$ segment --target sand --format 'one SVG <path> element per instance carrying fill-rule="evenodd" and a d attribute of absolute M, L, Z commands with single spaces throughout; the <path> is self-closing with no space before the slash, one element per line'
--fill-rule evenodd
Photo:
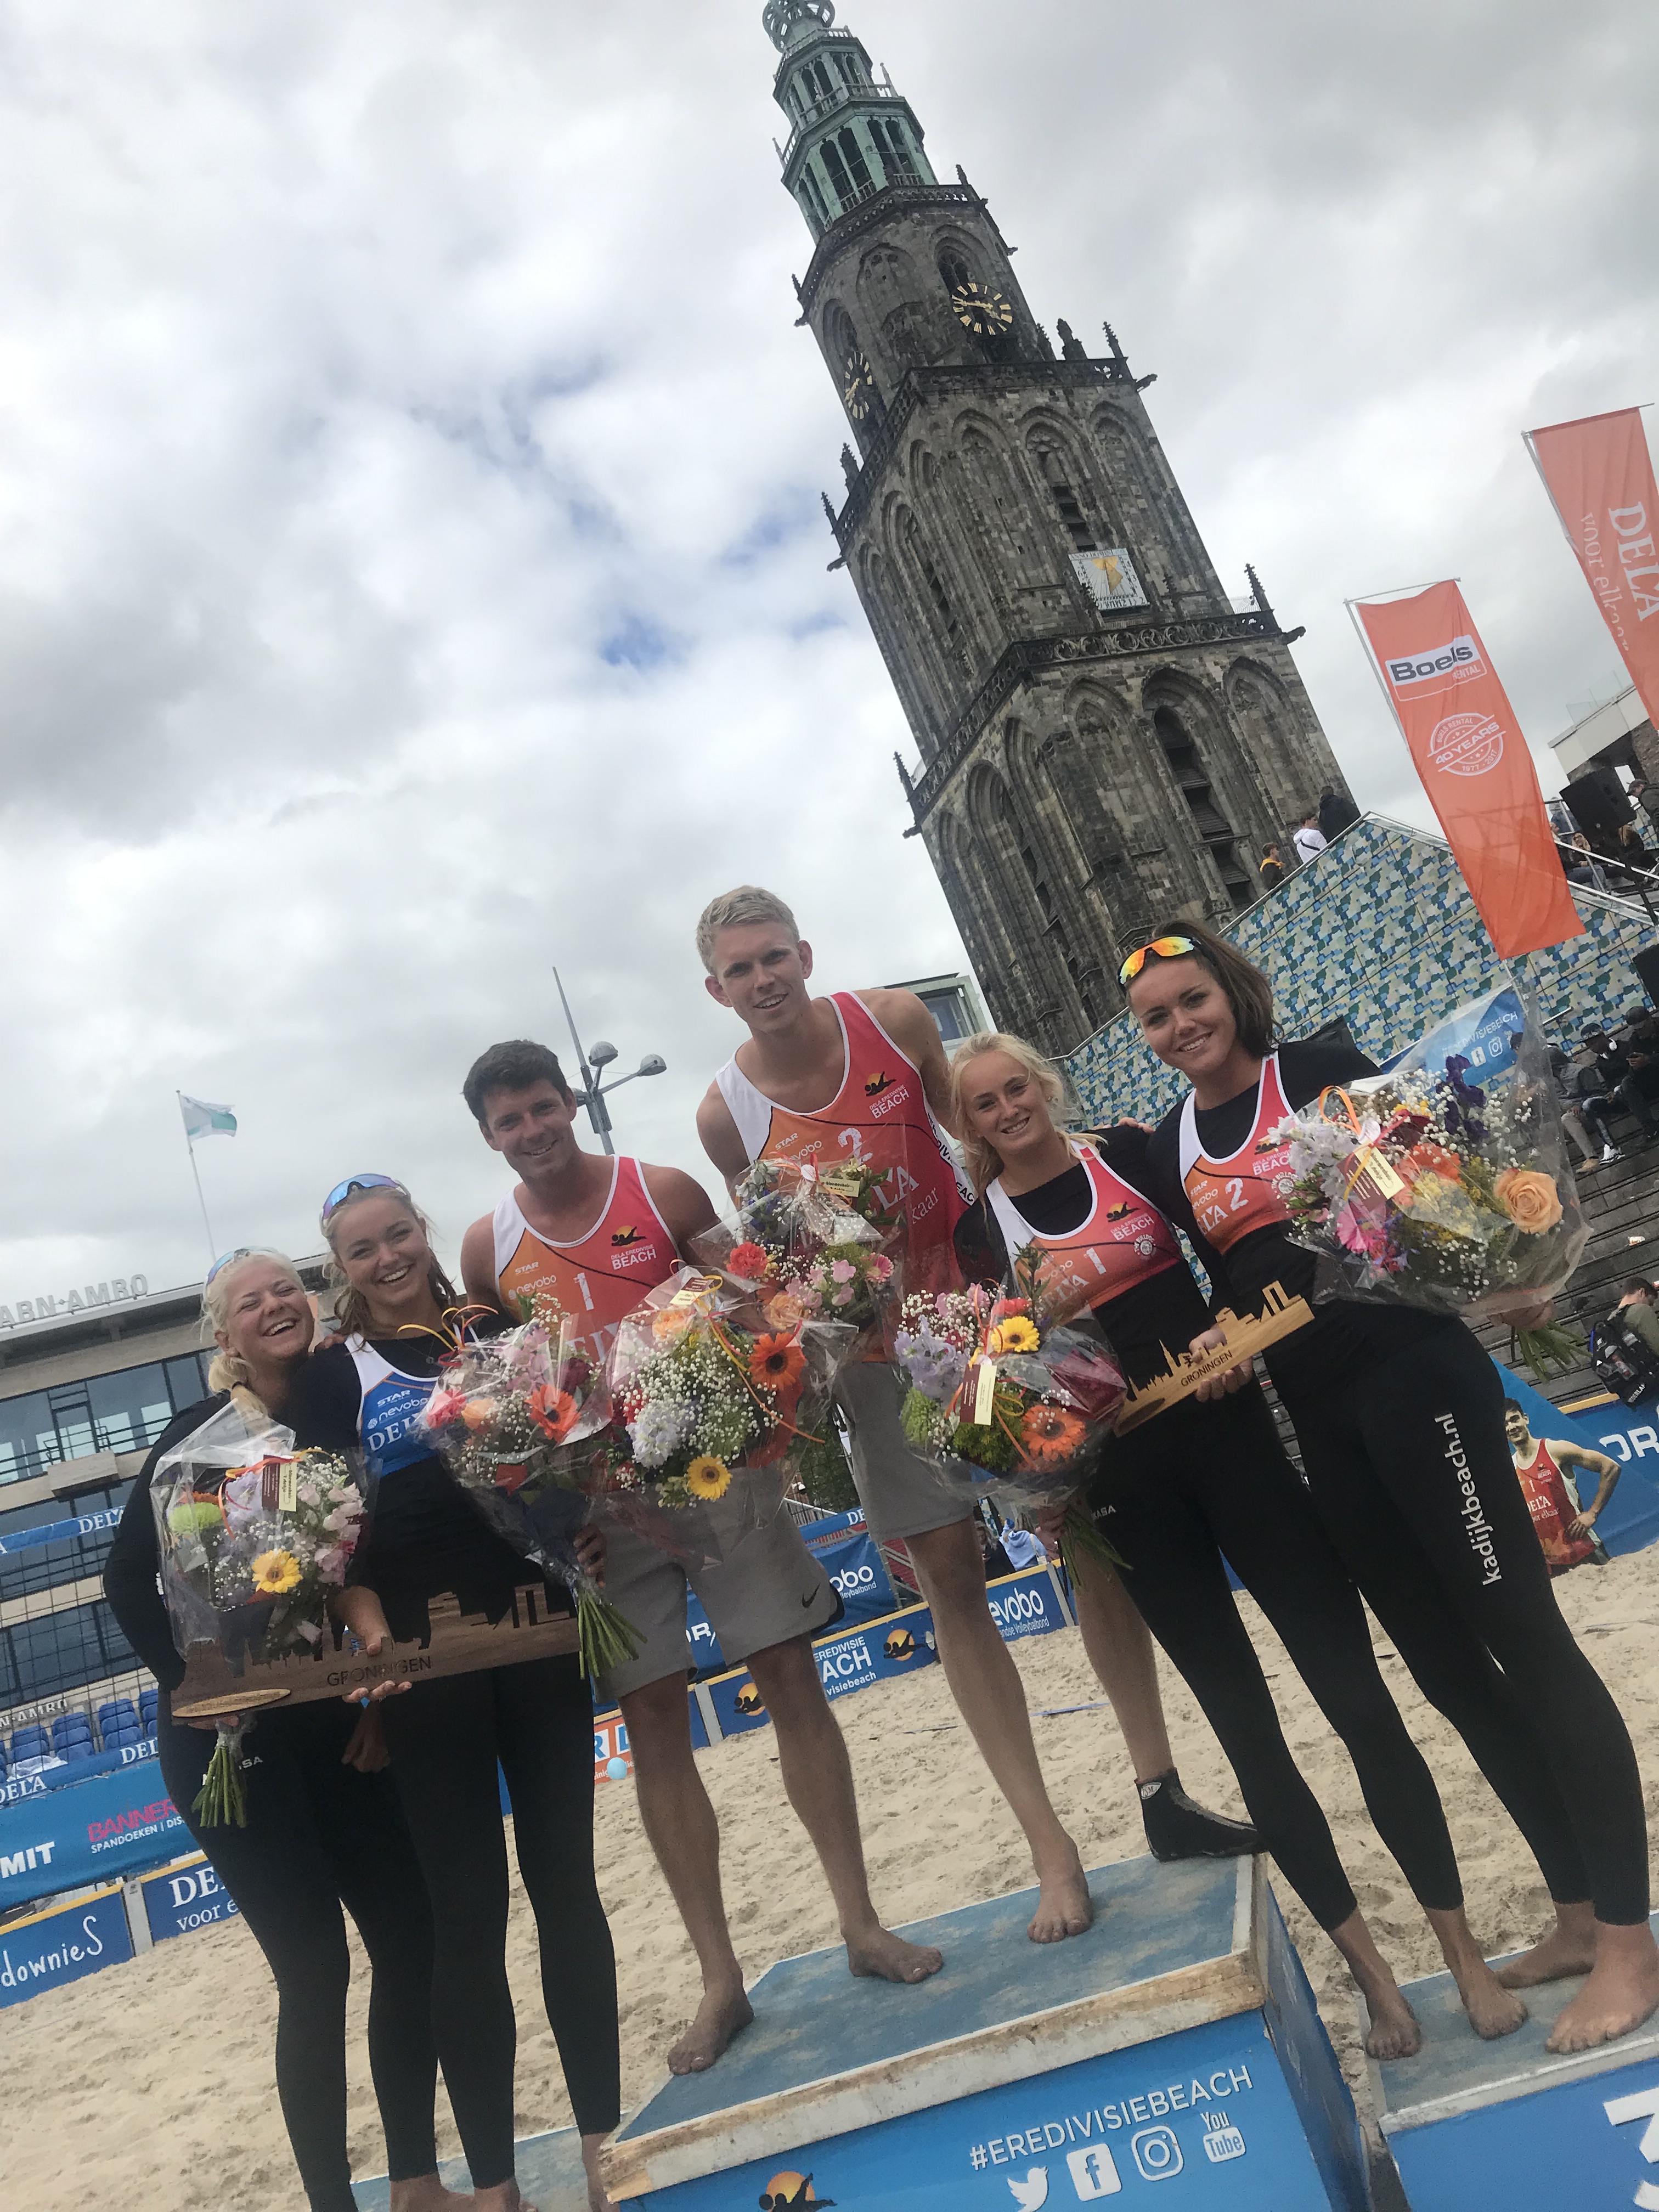
<path fill-rule="evenodd" d="M 275 1995 L 259 1952 L 235 1923 L 169 1941 L 149 1955 L 0 2013 L 0 2168 L 7 2204 L 52 2212 L 95 2204 L 239 2212 L 300 2212 L 299 2191 L 272 2087 Z M 880 1910 L 895 1923 L 1026 1886 L 1031 1877 L 1021 1837 L 957 1718 L 939 1667 L 838 1702 L 860 1790 L 872 1887 Z M 771 1730 L 759 1729 L 699 1756 L 723 1828 L 726 1892 L 737 1944 L 749 1970 L 834 1940 L 833 1917 L 811 1852 L 782 1796 Z M 696 2001 L 694 1961 L 641 1828 L 629 1782 L 601 1785 L 597 1817 L 599 1864 L 619 1959 L 624 2102 L 635 2101 L 661 2077 L 661 2054 Z M 1490 1954 L 1533 1939 L 1548 1922 L 1547 1897 L 1522 1842 L 1451 1731 L 1423 1703 L 1379 1635 L 1385 1672 L 1438 1778 L 1462 1862 L 1474 1926 Z M 1329 1816 L 1363 1907 L 1401 1980 L 1439 1967 L 1432 1939 L 1365 1815 L 1350 1765 L 1273 1636 L 1248 1599 L 1243 1605 L 1296 1755 Z M 1650 1826 L 1659 1787 L 1659 1557 L 1651 1552 L 1569 1575 L 1556 1585 L 1565 1613 L 1621 1702 L 1647 1776 Z M 1109 1710 L 1035 1719 L 1037 1742 L 1056 1805 L 1091 1865 L 1137 1854 L 1145 1848 L 1127 1761 Z M 517 2126 L 525 2134 L 568 2123 L 570 2112 L 538 1992 L 533 1923 L 515 1886 L 508 1956 L 520 2025 Z M 1277 1875 L 1274 1884 L 1352 2085 L 1365 2106 L 1352 1986 L 1334 1951 Z M 1243 1812 L 1231 1771 L 1178 1677 L 1164 1668 L 1165 1704 L 1184 1783 L 1218 1810 Z M 1020 1642 L 1013 1648 L 1032 1709 L 1073 1705 L 1100 1695 L 1074 1630 Z M 385 2170 L 363 2039 L 368 1966 L 355 1944 L 350 2026 L 352 2159 L 361 2174 Z M 441 2148 L 459 2149 L 441 2093 Z"/>

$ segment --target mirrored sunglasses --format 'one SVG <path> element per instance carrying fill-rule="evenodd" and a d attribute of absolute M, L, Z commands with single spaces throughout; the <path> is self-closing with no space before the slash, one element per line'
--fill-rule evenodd
<path fill-rule="evenodd" d="M 1121 963 L 1118 975 L 1119 984 L 1125 987 L 1139 974 L 1149 956 L 1164 959 L 1192 955 L 1197 951 L 1194 941 L 1183 935 L 1171 935 L 1157 939 L 1135 950 Z"/>

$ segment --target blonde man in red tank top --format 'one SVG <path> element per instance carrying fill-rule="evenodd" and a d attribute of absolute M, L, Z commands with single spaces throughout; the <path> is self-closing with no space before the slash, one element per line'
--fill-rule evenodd
<path fill-rule="evenodd" d="M 764 1529 L 740 1533 L 735 1521 L 726 1559 L 689 1570 L 641 1538 L 620 1530 L 610 1537 L 606 1589 L 642 1637 L 639 1656 L 604 1677 L 599 1693 L 617 1699 L 629 1731 L 641 1819 L 698 1956 L 704 1994 L 693 2023 L 667 2056 L 675 2073 L 705 2069 L 751 2018 L 720 1886 L 718 1823 L 692 1753 L 687 1694 L 686 1587 L 695 1587 L 729 1664 L 747 1663 L 775 1726 L 785 1790 L 819 1854 L 838 1911 L 852 1972 L 902 1982 L 923 1981 L 942 1965 L 939 1951 L 908 1943 L 882 1927 L 869 1893 L 846 1742 L 825 1698 L 810 1638 L 837 1615 L 836 1591 L 786 1515 Z M 462 1270 L 468 1297 L 510 1312 L 516 1294 L 544 1286 L 572 1316 L 577 1340 L 602 1358 L 625 1315 L 681 1264 L 681 1248 L 717 1218 L 702 1186 L 678 1170 L 586 1152 L 575 1138 L 576 1100 L 549 1048 L 523 1040 L 491 1047 L 470 1070 L 463 1092 L 487 1142 L 522 1179 L 462 1240 Z"/>
<path fill-rule="evenodd" d="M 745 885 L 710 902 L 696 933 L 710 995 L 744 1021 L 750 1036 L 711 1085 L 697 1114 L 705 1152 L 731 1186 L 757 1158 L 859 1157 L 898 1166 L 907 1200 L 911 1248 L 945 1247 L 968 1199 L 944 1134 L 949 1112 L 948 1067 L 937 1025 L 914 993 L 888 989 L 811 996 L 812 956 L 787 906 L 772 893 Z M 1051 1942 L 1085 1931 L 1093 1912 L 1078 1849 L 1052 1806 L 1037 1761 L 1021 1678 L 991 1616 L 971 1508 L 950 1498 L 905 1443 L 892 1370 L 872 1362 L 845 1370 L 840 1391 L 850 1428 L 853 1474 L 872 1535 L 904 1541 L 927 1600 L 951 1692 L 991 1772 L 1024 1831 L 1041 1887 L 1031 1940 Z"/>

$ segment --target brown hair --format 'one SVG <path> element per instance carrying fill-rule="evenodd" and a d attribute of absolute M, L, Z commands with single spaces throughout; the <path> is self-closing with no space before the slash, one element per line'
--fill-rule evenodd
<path fill-rule="evenodd" d="M 539 1081 L 550 1081 L 566 1099 L 574 1097 L 556 1055 L 548 1047 L 521 1038 L 492 1045 L 475 1060 L 463 1084 L 463 1097 L 475 1119 L 488 1133 L 487 1099 L 495 1091 L 527 1089 Z"/>
<path fill-rule="evenodd" d="M 1267 975 L 1249 961 L 1232 942 L 1202 922 L 1175 917 L 1152 933 L 1153 939 L 1167 936 L 1184 936 L 1194 948 L 1191 956 L 1219 984 L 1233 1012 L 1239 1042 L 1255 1057 L 1266 1060 L 1274 1049 L 1275 1032 L 1272 987 Z M 1150 951 L 1140 973 L 1162 957 Z"/>
<path fill-rule="evenodd" d="M 432 1226 L 428 1219 L 405 1192 L 377 1186 L 354 1192 L 337 1207 L 324 1227 L 332 1256 L 328 1272 L 328 1282 L 340 1294 L 336 1300 L 336 1326 L 344 1336 L 368 1339 L 373 1320 L 366 1295 L 350 1285 L 338 1258 L 338 1237 L 343 1217 L 355 1206 L 368 1199 L 390 1199 L 403 1206 L 421 1230 L 431 1249 Z M 460 1304 L 459 1296 L 434 1255 L 428 1279 L 428 1288 L 441 1311 Z"/>
<path fill-rule="evenodd" d="M 965 1084 L 963 1072 L 972 1060 L 998 1051 L 1016 1060 L 1036 1085 L 1050 1109 L 1063 1105 L 1066 1095 L 1063 1081 L 1052 1062 L 1024 1039 L 1004 1032 L 981 1031 L 972 1034 L 957 1048 L 949 1065 L 949 1091 L 952 1120 L 959 1130 L 963 1157 L 976 1196 L 981 1196 L 1001 1172 L 1005 1164 L 994 1146 L 971 1128 L 965 1110 Z M 1060 1119 L 1053 1116 L 1057 1128 L 1066 1126 Z"/>

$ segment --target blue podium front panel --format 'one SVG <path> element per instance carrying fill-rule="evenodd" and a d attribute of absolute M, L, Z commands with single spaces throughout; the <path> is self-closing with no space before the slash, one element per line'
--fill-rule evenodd
<path fill-rule="evenodd" d="M 1659 2021 L 1614 2043 L 1569 2057 L 1553 2057 L 1544 2046 L 1559 2014 L 1583 1984 L 1580 1977 L 1524 1991 L 1531 2016 L 1515 2035 L 1485 2044 L 1470 2033 L 1449 1974 L 1408 1985 L 1406 1993 L 1424 2029 L 1424 2046 L 1416 2057 L 1371 2068 L 1382 2128 L 1413 2212 L 1478 2212 L 1488 2205 L 1512 2212 L 1620 2212 L 1631 2206 L 1659 2208 Z"/>
<path fill-rule="evenodd" d="M 1035 1891 L 974 1905 L 903 1931 L 945 1954 L 943 1972 L 915 1987 L 852 1979 L 839 1948 L 780 1962 L 753 1985 L 756 2019 L 714 2069 L 667 2081 L 624 2124 L 606 2158 L 611 2194 L 654 2212 L 722 2212 L 836 2203 L 900 2212 L 1036 2212 L 1041 2205 L 1085 2203 L 1159 2185 L 1158 2203 L 1318 2212 L 1364 2205 L 1364 2166 L 1352 2106 L 1259 1863 L 1138 1860 L 1091 1873 L 1096 1923 L 1081 1938 L 1037 1947 L 1025 1936 Z"/>

